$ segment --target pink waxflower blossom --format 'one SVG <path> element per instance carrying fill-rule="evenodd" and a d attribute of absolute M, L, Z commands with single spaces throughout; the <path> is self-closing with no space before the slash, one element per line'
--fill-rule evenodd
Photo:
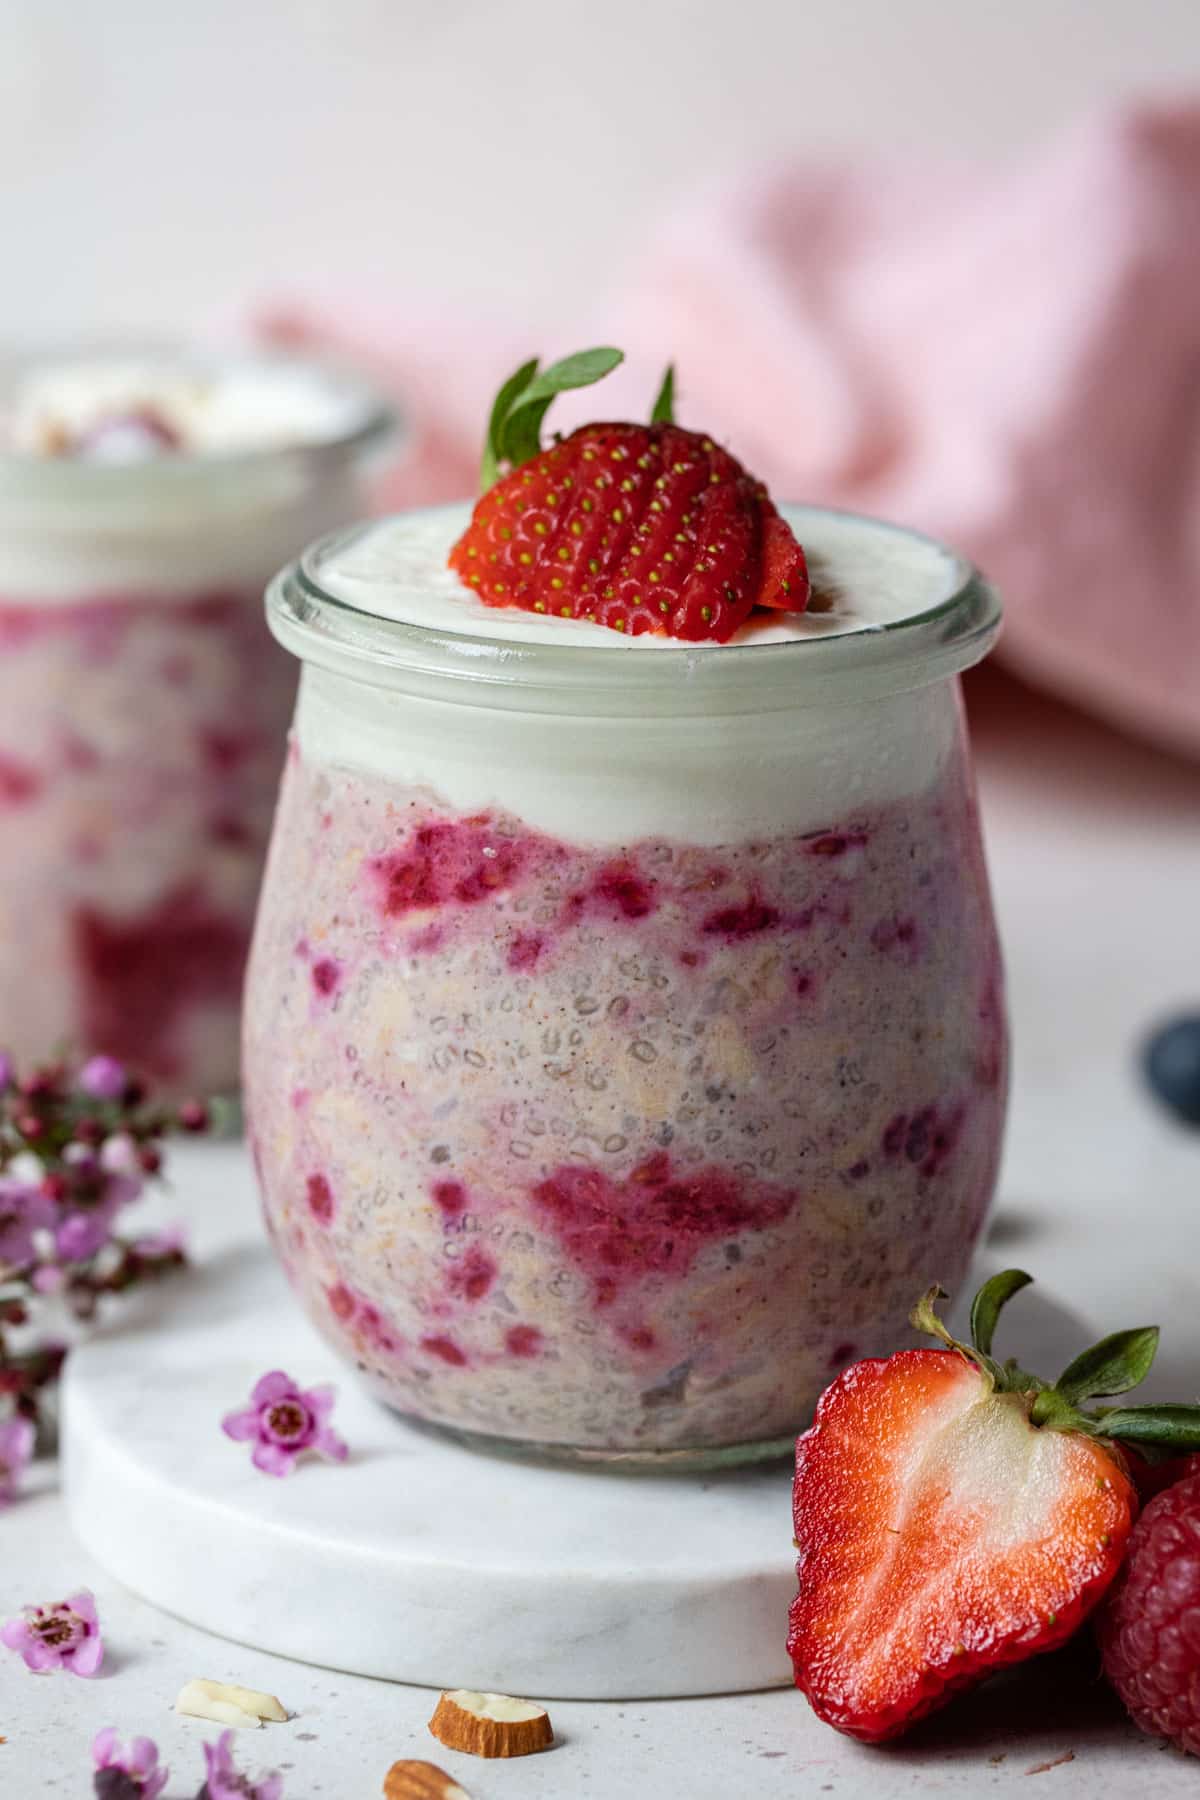
<path fill-rule="evenodd" d="M 34 1152 L 26 1150 L 13 1155 L 8 1159 L 5 1172 L 8 1179 L 29 1188 L 38 1188 L 42 1186 L 46 1173 L 46 1166 L 42 1158 Z"/>
<path fill-rule="evenodd" d="M 107 1137 L 100 1146 L 99 1159 L 101 1168 L 111 1174 L 139 1178 L 141 1173 L 138 1144 L 128 1132 L 116 1132 Z"/>
<path fill-rule="evenodd" d="M 116 1101 L 124 1095 L 128 1082 L 128 1076 L 124 1066 L 111 1056 L 105 1055 L 92 1056 L 83 1066 L 78 1075 L 78 1087 L 91 1098 L 103 1101 Z"/>
<path fill-rule="evenodd" d="M 100 1668 L 103 1658 L 103 1646 L 95 1603 L 90 1591 L 84 1589 L 53 1605 L 24 1607 L 20 1618 L 10 1620 L 0 1628 L 0 1643 L 20 1654 L 30 1670 L 40 1673 L 61 1669 L 85 1678 L 94 1676 Z"/>
<path fill-rule="evenodd" d="M 233 1731 L 226 1730 L 214 1745 L 203 1745 L 208 1777 L 196 1800 L 280 1800 L 283 1793 L 283 1776 L 275 1771 L 260 1775 L 253 1780 L 236 1769 L 232 1756 Z"/>
<path fill-rule="evenodd" d="M 226 1435 L 238 1442 L 253 1442 L 252 1462 L 263 1473 L 279 1477 L 291 1474 L 299 1456 L 311 1450 L 332 1461 L 344 1461 L 349 1453 L 346 1445 L 328 1424 L 335 1402 L 335 1388 L 323 1385 L 302 1391 L 284 1371 L 273 1371 L 262 1376 L 254 1387 L 249 1408 L 227 1414 L 221 1423 Z"/>
<path fill-rule="evenodd" d="M 55 1250 L 61 1259 L 68 1262 L 85 1261 L 98 1253 L 110 1240 L 116 1215 L 140 1196 L 142 1189 L 140 1180 L 125 1174 L 106 1174 L 100 1194 L 85 1205 L 71 1206 L 59 1210 L 54 1232 Z"/>
<path fill-rule="evenodd" d="M 34 1424 L 22 1417 L 14 1417 L 0 1423 L 0 1509 L 11 1504 L 17 1496 L 19 1478 L 32 1459 L 36 1434 Z"/>
<path fill-rule="evenodd" d="M 96 1800 L 156 1800 L 169 1779 L 169 1769 L 159 1766 L 157 1745 L 151 1740 L 143 1736 L 134 1737 L 123 1751 L 113 1726 L 100 1731 L 92 1743 L 92 1754 L 96 1769 L 93 1781 Z"/>
<path fill-rule="evenodd" d="M 49 1227 L 55 1218 L 55 1203 L 38 1187 L 0 1176 L 0 1270 L 8 1269 L 23 1272 L 36 1260 L 35 1235 Z"/>
<path fill-rule="evenodd" d="M 175 1257 L 182 1259 L 187 1255 L 187 1229 L 181 1222 L 175 1222 L 156 1232 L 145 1233 L 133 1240 L 133 1250 L 140 1257 L 153 1260 Z"/>

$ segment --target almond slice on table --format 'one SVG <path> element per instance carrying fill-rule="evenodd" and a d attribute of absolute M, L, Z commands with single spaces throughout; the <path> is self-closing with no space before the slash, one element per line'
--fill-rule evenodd
<path fill-rule="evenodd" d="M 536 1703 L 508 1696 L 471 1690 L 453 1690 L 442 1693 L 429 1726 L 431 1733 L 447 1747 L 487 1758 L 522 1756 L 547 1749 L 555 1739 L 547 1711 Z"/>
<path fill-rule="evenodd" d="M 240 1686 L 203 1679 L 193 1679 L 183 1686 L 174 1704 L 177 1714 L 208 1719 L 237 1728 L 260 1728 L 263 1721 L 286 1722 L 289 1715 L 276 1697 Z"/>
<path fill-rule="evenodd" d="M 384 1800 L 471 1800 L 465 1790 L 444 1771 L 435 1765 L 424 1760 L 406 1759 L 395 1762 L 385 1778 L 383 1788 Z"/>

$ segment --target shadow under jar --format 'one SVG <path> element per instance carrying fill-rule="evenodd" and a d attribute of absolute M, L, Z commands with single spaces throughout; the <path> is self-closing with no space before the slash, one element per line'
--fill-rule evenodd
<path fill-rule="evenodd" d="M 701 1466 L 749 1460 L 786 1449 L 824 1386 L 848 1360 L 892 1350 L 922 1287 L 961 1282 L 994 1188 L 1007 1088 L 1001 974 L 956 675 L 986 652 L 999 622 L 996 598 L 967 565 L 929 541 L 842 514 L 784 509 L 820 570 L 829 609 L 709 648 L 620 638 L 602 628 L 481 609 L 441 565 L 466 516 L 460 508 L 413 514 L 324 541 L 274 582 L 267 603 L 272 629 L 305 665 L 251 960 L 243 1050 L 250 1131 L 270 1234 L 294 1290 L 325 1337 L 393 1409 L 481 1446 L 567 1460 Z"/>
<path fill-rule="evenodd" d="M 353 380 L 299 360 L 264 355 L 239 359 L 81 352 L 14 360 L 0 369 L 0 1043 L 26 1064 L 71 1047 L 114 1054 L 173 1094 L 223 1092 L 237 1088 L 241 988 L 296 676 L 262 624 L 261 591 L 271 573 L 313 535 L 362 513 L 361 453 L 388 423 L 375 395 Z"/>

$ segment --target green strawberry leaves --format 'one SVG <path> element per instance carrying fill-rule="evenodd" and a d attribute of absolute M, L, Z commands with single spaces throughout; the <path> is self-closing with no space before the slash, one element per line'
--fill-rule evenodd
<path fill-rule="evenodd" d="M 1139 1385 L 1149 1374 L 1158 1348 L 1159 1332 L 1158 1327 L 1144 1327 L 1119 1332 L 1104 1339 L 1075 1358 L 1055 1383 L 1055 1391 L 1071 1404 L 1077 1405 L 1091 1398 L 1122 1394 Z"/>
<path fill-rule="evenodd" d="M 556 395 L 595 384 L 624 361 L 623 352 L 613 347 L 596 347 L 568 356 L 540 371 L 537 357 L 524 362 L 502 385 L 492 406 L 480 470 L 480 490 L 485 493 L 505 472 L 537 457 L 541 448 L 541 429 L 545 415 Z M 651 411 L 651 424 L 674 424 L 675 367 L 668 364 Z"/>
<path fill-rule="evenodd" d="M 972 1342 L 983 1355 L 991 1356 L 993 1338 L 1000 1311 L 1013 1295 L 1032 1282 L 1033 1277 L 1020 1269 L 1011 1269 L 1002 1272 L 986 1282 L 976 1295 L 972 1304 L 970 1319 Z"/>
<path fill-rule="evenodd" d="M 533 358 L 523 364 L 503 383 L 493 403 L 481 465 L 480 492 L 486 492 L 500 477 L 500 464 L 503 454 L 503 431 L 509 412 L 517 397 L 526 389 L 538 370 L 538 358 Z"/>
<path fill-rule="evenodd" d="M 481 491 L 485 491 L 500 478 L 502 463 L 514 468 L 536 456 L 541 449 L 540 432 L 545 414 L 556 395 L 594 384 L 623 362 L 623 351 L 610 347 L 597 347 L 568 356 L 540 371 L 537 358 L 525 363 L 503 384 L 493 404 L 481 466 Z"/>
<path fill-rule="evenodd" d="M 1112 1409 L 1098 1415 L 1096 1422 L 1098 1434 L 1125 1442 L 1164 1447 L 1179 1451 L 1193 1451 L 1200 1448 L 1200 1406 L 1163 1403 L 1127 1409 Z"/>
<path fill-rule="evenodd" d="M 623 359 L 623 352 L 613 348 L 594 348 L 565 358 L 535 376 L 516 396 L 509 409 L 503 427 L 503 447 L 506 460 L 515 467 L 537 455 L 540 450 L 540 431 L 543 417 L 557 394 L 591 385 L 612 371 Z"/>
<path fill-rule="evenodd" d="M 1082 1411 L 1087 1400 L 1124 1394 L 1139 1385 L 1150 1372 L 1159 1345 L 1159 1329 L 1151 1325 L 1113 1333 L 1074 1358 L 1052 1386 L 1021 1368 L 1014 1358 L 1001 1365 L 992 1356 L 992 1343 L 1000 1312 L 1008 1301 L 1033 1280 L 1022 1270 L 1010 1269 L 991 1277 L 977 1293 L 971 1308 L 971 1344 L 956 1341 L 935 1312 L 935 1302 L 946 1297 L 939 1287 L 929 1289 L 910 1314 L 912 1326 L 976 1363 L 999 1391 L 1026 1394 L 1032 1425 L 1178 1451 L 1200 1449 L 1200 1405 L 1161 1404 Z"/>
<path fill-rule="evenodd" d="M 654 403 L 650 418 L 651 424 L 674 424 L 675 374 L 674 364 L 669 364 L 665 370 L 661 385 Z"/>

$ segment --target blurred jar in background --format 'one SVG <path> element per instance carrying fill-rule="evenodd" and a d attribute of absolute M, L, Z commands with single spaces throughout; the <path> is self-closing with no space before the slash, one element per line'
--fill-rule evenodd
<path fill-rule="evenodd" d="M 0 366 L 0 1043 L 23 1060 L 47 1056 L 65 1045 L 111 1052 L 174 1092 L 216 1093 L 237 1084 L 240 984 L 295 682 L 290 659 L 274 645 L 261 614 L 265 579 L 311 535 L 361 513 L 364 451 L 391 422 L 375 394 L 352 377 L 317 364 L 273 356 L 211 358 L 159 353 L 23 357 Z"/>

